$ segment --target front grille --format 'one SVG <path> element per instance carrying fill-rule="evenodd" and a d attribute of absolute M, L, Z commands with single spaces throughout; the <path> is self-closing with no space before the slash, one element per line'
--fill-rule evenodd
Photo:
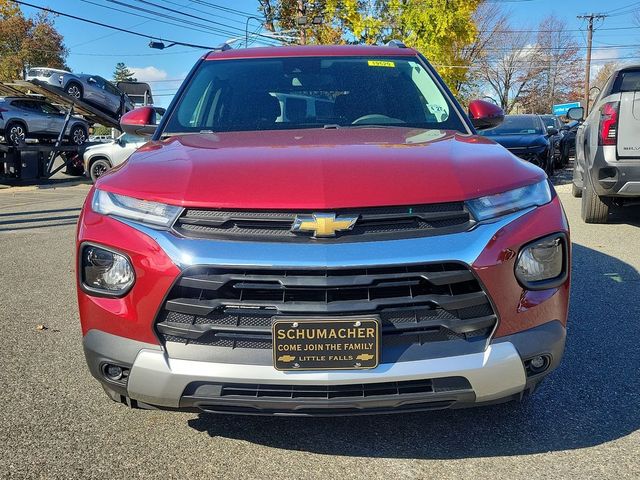
<path fill-rule="evenodd" d="M 358 219 L 354 227 L 350 230 L 336 232 L 336 237 L 316 239 L 324 242 L 379 240 L 387 237 L 394 239 L 453 233 L 467 230 L 473 226 L 473 220 L 463 201 L 446 203 L 408 206 L 382 207 L 374 207 L 354 209 L 341 209 L 325 212 L 340 215 L 355 215 Z M 316 211 L 238 211 L 203 209 L 186 209 L 173 226 L 177 233 L 186 237 L 220 239 L 303 242 L 312 240 L 312 232 L 292 232 L 291 229 L 297 214 L 320 213 Z"/>
<path fill-rule="evenodd" d="M 462 377 L 444 377 L 442 378 L 360 384 L 328 385 L 318 385 L 248 384 L 224 383 L 220 384 L 200 382 L 188 385 L 183 395 L 194 398 L 239 397 L 272 399 L 313 399 L 326 400 L 346 398 L 367 398 L 394 395 L 406 395 L 422 393 L 441 393 L 457 391 L 471 390 L 472 388 L 468 380 Z"/>
<path fill-rule="evenodd" d="M 453 262 L 423 265 L 350 269 L 300 270 L 250 269 L 201 267 L 186 270 L 172 289 L 157 319 L 157 331 L 164 341 L 232 348 L 267 349 L 272 348 L 271 327 L 274 320 L 288 317 L 303 318 L 327 318 L 354 315 L 370 315 L 380 317 L 383 350 L 387 347 L 445 341 L 487 338 L 495 326 L 496 317 L 488 298 L 471 271 L 465 266 Z"/>

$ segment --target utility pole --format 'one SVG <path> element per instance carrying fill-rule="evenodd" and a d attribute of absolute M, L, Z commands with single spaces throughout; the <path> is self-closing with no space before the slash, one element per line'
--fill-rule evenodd
<path fill-rule="evenodd" d="M 588 24 L 587 37 L 587 51 L 586 56 L 585 77 L 584 92 L 585 116 L 589 114 L 590 92 L 590 75 L 591 61 L 592 41 L 594 26 L 594 20 L 603 19 L 608 15 L 602 14 L 597 14 L 591 13 L 577 16 L 578 19 L 587 20 Z"/>
<path fill-rule="evenodd" d="M 298 24 L 300 28 L 300 44 L 304 46 L 307 42 L 307 37 L 306 28 L 307 20 L 305 15 L 305 11 L 304 0 L 297 0 L 297 4 Z"/>

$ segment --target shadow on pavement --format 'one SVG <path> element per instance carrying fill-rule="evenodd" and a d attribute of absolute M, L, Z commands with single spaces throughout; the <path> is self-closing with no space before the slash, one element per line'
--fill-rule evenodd
<path fill-rule="evenodd" d="M 431 459 L 449 459 L 530 454 L 590 447 L 626 436 L 640 428 L 640 349 L 638 345 L 640 310 L 640 274 L 631 266 L 605 254 L 574 244 L 573 284 L 567 346 L 563 363 L 541 386 L 534 396 L 524 403 L 511 403 L 472 409 L 378 416 L 323 418 L 248 417 L 201 414 L 188 422 L 191 427 L 215 437 L 232 438 L 277 448 L 343 456 Z"/>

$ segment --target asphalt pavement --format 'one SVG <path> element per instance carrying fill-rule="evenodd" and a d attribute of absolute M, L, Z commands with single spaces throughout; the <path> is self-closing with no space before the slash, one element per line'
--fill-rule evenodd
<path fill-rule="evenodd" d="M 573 282 L 567 348 L 563 362 L 529 401 L 473 409 L 398 415 L 330 418 L 243 417 L 133 410 L 110 401 L 85 367 L 75 294 L 73 263 L 75 221 L 89 186 L 83 185 L 44 189 L 13 188 L 0 191 L 0 478 L 306 478 L 492 478 L 577 478 L 640 479 L 640 207 L 623 209 L 609 225 L 585 225 L 579 218 L 580 200 L 571 197 L 565 174 L 557 177 L 558 191 L 572 226 L 573 254 Z"/>

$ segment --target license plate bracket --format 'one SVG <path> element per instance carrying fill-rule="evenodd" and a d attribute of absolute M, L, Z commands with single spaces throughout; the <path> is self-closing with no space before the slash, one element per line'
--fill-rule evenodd
<path fill-rule="evenodd" d="M 298 319 L 294 318 L 276 319 L 272 324 L 273 344 L 273 362 L 275 369 L 283 371 L 320 370 L 336 370 L 371 369 L 377 367 L 379 361 L 380 321 L 377 317 L 352 317 L 337 319 L 322 318 L 314 319 Z"/>

